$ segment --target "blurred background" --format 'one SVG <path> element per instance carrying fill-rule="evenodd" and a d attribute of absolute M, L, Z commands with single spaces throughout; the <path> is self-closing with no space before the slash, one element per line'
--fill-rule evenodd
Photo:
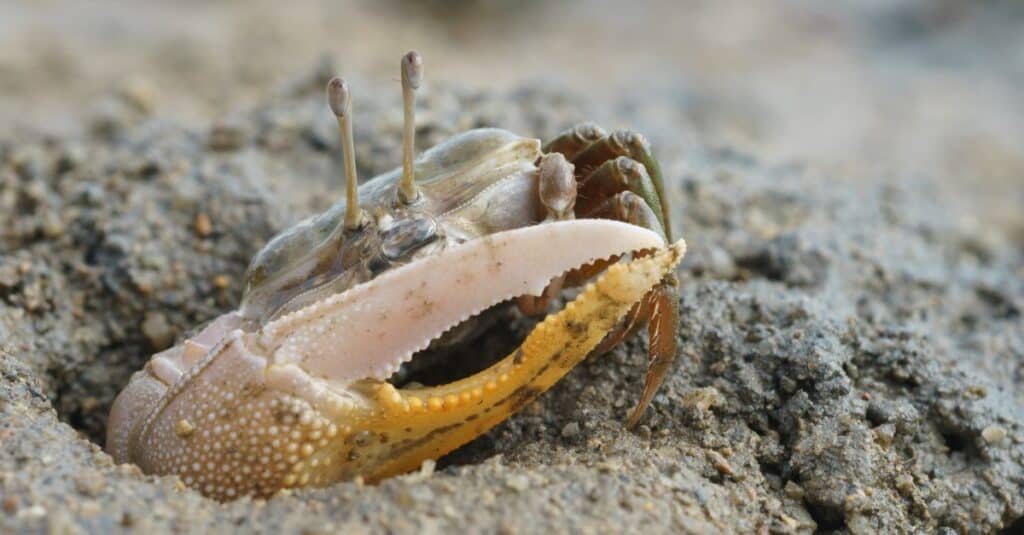
<path fill-rule="evenodd" d="M 72 2 L 7 0 L 0 5 L 0 139 L 32 134 L 73 135 L 108 113 L 113 97 L 149 113 L 201 129 L 229 113 L 254 106 L 316 67 L 341 72 L 355 81 L 394 79 L 398 106 L 397 60 L 406 49 L 418 48 L 426 59 L 428 86 L 456 85 L 481 90 L 504 90 L 526 83 L 552 84 L 587 99 L 595 110 L 618 108 L 607 116 L 621 119 L 623 98 L 671 101 L 677 133 L 661 128 L 653 139 L 676 134 L 687 143 L 735 148 L 771 162 L 796 162 L 829 170 L 835 179 L 888 180 L 922 176 L 972 192 L 981 219 L 1023 236 L 1024 176 L 1024 1 L 914 0 L 657 1 L 624 3 L 614 0 L 552 2 L 483 0 L 407 2 L 370 0 L 289 2 L 268 1 Z M 628 126 L 645 131 L 645 117 L 634 117 Z"/>

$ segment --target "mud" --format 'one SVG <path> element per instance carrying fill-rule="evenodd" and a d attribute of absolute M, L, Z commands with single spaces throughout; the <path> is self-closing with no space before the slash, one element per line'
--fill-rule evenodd
<path fill-rule="evenodd" d="M 331 533 L 482 532 L 889 533 L 1017 533 L 1024 529 L 1024 238 L 1020 214 L 1024 152 L 1012 145 L 968 145 L 955 165 L 925 158 L 911 171 L 883 171 L 868 159 L 839 167 L 812 147 L 796 158 L 767 157 L 804 136 L 770 139 L 796 122 L 814 124 L 813 113 L 784 119 L 748 109 L 703 88 L 666 81 L 661 91 L 595 96 L 578 86 L 522 81 L 494 90 L 465 81 L 432 79 L 422 101 L 418 143 L 424 148 L 468 127 L 498 126 L 543 138 L 586 118 L 639 129 L 653 140 L 666 175 L 676 231 L 691 247 L 680 273 L 680 357 L 640 428 L 631 434 L 621 426 L 642 385 L 647 341 L 639 336 L 605 356 L 590 359 L 516 416 L 425 470 L 368 487 L 355 482 L 221 505 L 202 498 L 172 477 L 155 478 L 113 463 L 100 447 L 112 398 L 149 356 L 238 302 L 245 264 L 273 233 L 329 204 L 341 192 L 336 133 L 321 94 L 327 78 L 340 69 L 338 63 L 304 56 L 284 83 L 212 121 L 184 121 L 154 110 L 144 89 L 105 93 L 107 114 L 81 117 L 80 132 L 0 135 L 0 175 L 0 532 L 104 533 L 193 531 Z M 360 79 L 356 152 L 363 177 L 399 163 L 401 117 L 390 79 Z M 969 26 L 928 20 L 911 57 L 921 64 L 972 28 L 1003 28 L 987 10 Z M 951 68 L 963 78 L 981 72 L 1001 91 L 1011 92 L 1015 63 L 986 58 Z M 524 336 L 531 323 L 511 315 L 491 327 L 484 350 L 498 351 Z M 904 62 L 903 76 L 925 78 L 931 70 Z M 995 99 L 986 112 L 1014 114 Z M 874 29 L 904 36 L 911 30 L 877 25 Z M 1011 177 L 987 180 L 992 165 Z M 877 45 L 857 44 L 870 57 Z"/>

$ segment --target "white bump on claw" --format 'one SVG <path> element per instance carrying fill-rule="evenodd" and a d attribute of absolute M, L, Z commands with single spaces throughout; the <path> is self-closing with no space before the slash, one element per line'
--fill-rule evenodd
<path fill-rule="evenodd" d="M 149 367 L 151 374 L 167 385 L 171 385 L 175 383 L 182 374 L 182 370 L 179 369 L 172 360 L 161 356 L 155 356 L 150 360 Z"/>

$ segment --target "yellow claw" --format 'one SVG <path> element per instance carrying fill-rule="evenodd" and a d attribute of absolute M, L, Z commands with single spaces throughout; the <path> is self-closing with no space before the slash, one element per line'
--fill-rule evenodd
<path fill-rule="evenodd" d="M 369 483 L 415 469 L 426 459 L 436 459 L 482 434 L 534 400 L 578 364 L 644 295 L 678 264 L 685 251 L 685 244 L 681 241 L 656 254 L 612 267 L 559 312 L 548 316 L 528 336 L 517 350 L 489 368 L 470 377 L 445 385 L 430 388 L 398 391 L 411 407 L 425 405 L 432 409 L 429 413 L 410 412 L 386 407 L 361 422 L 360 428 L 374 437 L 367 442 L 350 450 L 359 458 L 374 458 L 378 467 L 363 475 Z"/>

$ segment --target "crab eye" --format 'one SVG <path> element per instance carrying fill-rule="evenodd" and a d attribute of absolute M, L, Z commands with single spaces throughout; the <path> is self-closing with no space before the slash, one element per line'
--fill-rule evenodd
<path fill-rule="evenodd" d="M 408 257 L 424 246 L 433 242 L 439 238 L 437 223 L 430 217 L 415 217 L 398 221 L 384 233 L 381 245 L 381 252 L 388 259 L 393 261 Z"/>

